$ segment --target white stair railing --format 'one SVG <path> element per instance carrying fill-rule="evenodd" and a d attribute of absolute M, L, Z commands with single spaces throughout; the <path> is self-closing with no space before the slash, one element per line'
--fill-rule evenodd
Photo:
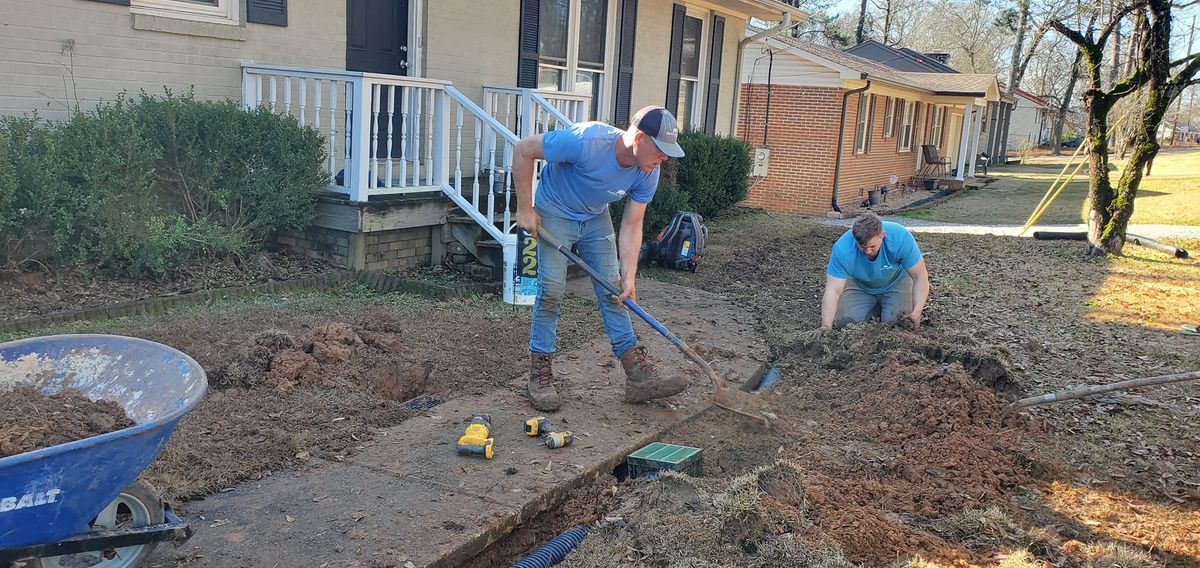
<path fill-rule="evenodd" d="M 328 158 L 327 170 L 334 181 L 333 190 L 347 194 L 352 201 L 365 202 L 374 196 L 440 191 L 445 157 L 435 151 L 438 119 L 436 112 L 440 93 L 450 82 L 390 75 L 253 64 L 243 64 L 242 105 L 246 109 L 264 106 L 275 112 L 295 116 L 301 125 L 310 125 L 325 135 Z"/>

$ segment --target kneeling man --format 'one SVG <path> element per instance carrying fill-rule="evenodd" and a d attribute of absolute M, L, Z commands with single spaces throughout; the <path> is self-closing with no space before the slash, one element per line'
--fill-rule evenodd
<path fill-rule="evenodd" d="M 835 325 L 864 321 L 876 316 L 886 323 L 902 318 L 910 318 L 914 326 L 919 326 L 929 291 L 929 281 L 926 266 L 912 233 L 906 228 L 896 223 L 882 221 L 873 214 L 867 213 L 857 219 L 850 230 L 841 236 L 834 244 L 827 267 L 827 281 L 822 303 L 822 328 L 830 329 Z"/>

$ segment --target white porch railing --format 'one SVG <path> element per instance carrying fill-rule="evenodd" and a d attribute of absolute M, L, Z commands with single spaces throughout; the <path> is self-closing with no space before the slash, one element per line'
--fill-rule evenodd
<path fill-rule="evenodd" d="M 484 86 L 484 111 L 521 137 L 542 133 L 589 119 L 591 96 L 554 91 L 490 86 Z M 524 119 L 532 116 L 531 120 Z"/>
<path fill-rule="evenodd" d="M 511 228 L 513 204 L 511 170 L 513 145 L 519 140 L 518 136 L 445 81 L 345 71 L 248 64 L 243 66 L 243 108 L 264 106 L 276 112 L 295 116 L 300 124 L 313 127 L 324 135 L 328 156 L 327 169 L 334 181 L 333 189 L 347 194 L 352 201 L 364 202 L 379 195 L 441 191 L 499 242 Z"/>

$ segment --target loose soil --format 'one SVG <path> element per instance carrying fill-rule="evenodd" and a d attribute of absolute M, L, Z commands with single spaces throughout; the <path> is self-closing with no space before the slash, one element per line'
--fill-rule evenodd
<path fill-rule="evenodd" d="M 6 457 L 100 435 L 133 426 L 134 422 L 128 417 L 120 404 L 108 400 L 92 401 L 75 389 L 66 389 L 48 396 L 42 394 L 38 389 L 28 385 L 18 385 L 3 393 L 4 404 L 0 406 L 0 458 Z"/>
<path fill-rule="evenodd" d="M 631 481 L 620 484 L 592 534 L 567 560 L 566 566 L 847 566 L 1003 565 L 1008 566 L 1200 566 L 1200 429 L 1195 384 L 1183 384 L 1037 407 L 1001 419 L 1002 408 L 1016 398 L 1065 388 L 1200 368 L 1200 352 L 1194 339 L 1178 334 L 1178 326 L 1200 313 L 1200 271 L 1193 263 L 1141 252 L 1119 260 L 1084 258 L 1080 245 L 988 236 L 918 235 L 931 275 L 930 323 L 915 331 L 872 323 L 821 334 L 816 331 L 827 251 L 843 230 L 757 214 L 713 222 L 705 264 L 697 275 L 647 268 L 646 275 L 717 292 L 752 309 L 784 378 L 766 395 L 780 418 L 770 431 L 754 430 L 736 416 L 714 410 L 662 439 L 705 450 L 705 477 Z M 536 544 L 504 560 L 511 561 L 535 550 Z"/>
<path fill-rule="evenodd" d="M 566 565 L 775 566 L 911 565 L 1200 566 L 1200 400 L 1191 382 L 1043 406 L 1002 418 L 999 411 L 1014 398 L 1096 383 L 1200 368 L 1196 339 L 1177 332 L 1200 313 L 1200 265 L 1142 251 L 1117 260 L 1084 258 L 1080 244 L 985 236 L 917 235 L 931 272 L 930 322 L 916 331 L 867 323 L 820 335 L 816 328 L 828 249 L 843 230 L 787 218 L 748 214 L 713 222 L 706 259 L 698 274 L 647 268 L 642 274 L 719 293 L 751 309 L 783 379 L 765 396 L 780 418 L 771 430 L 756 430 L 738 416 L 715 409 L 663 439 L 705 449 L 704 478 L 625 481 L 602 478 L 484 552 L 472 566 L 505 566 L 571 525 L 596 522 L 596 527 Z M 181 426 L 148 477 L 172 498 L 192 498 L 316 458 L 342 460 L 380 427 L 397 423 L 415 412 L 401 401 L 414 393 L 442 399 L 503 389 L 527 367 L 528 316 L 488 298 L 438 303 L 403 295 L 369 296 L 352 285 L 337 293 L 272 298 L 182 310 L 165 317 L 68 326 L 58 331 L 119 332 L 164 342 L 197 357 L 215 388 Z M 563 351 L 601 333 L 591 301 L 574 299 L 564 305 L 559 346 Z"/>
<path fill-rule="evenodd" d="M 241 259 L 232 257 L 219 261 L 200 261 L 161 279 L 130 277 L 110 271 L 100 271 L 77 268 L 57 268 L 50 271 L 40 270 L 30 271 L 0 270 L 0 319 L 18 319 L 44 316 L 62 312 L 98 308 L 129 301 L 184 294 L 207 289 L 216 289 L 315 276 L 339 269 L 324 262 L 288 252 L 263 252 Z"/>
<path fill-rule="evenodd" d="M 265 297 L 182 308 L 162 316 L 142 316 L 103 322 L 77 322 L 36 333 L 117 333 L 161 342 L 189 354 L 205 368 L 211 388 L 206 396 L 182 421 L 157 461 L 144 474 L 169 500 L 194 499 L 250 479 L 259 479 L 277 469 L 301 467 L 315 458 L 340 461 L 370 440 L 378 428 L 394 425 L 439 402 L 457 396 L 509 388 L 509 381 L 528 369 L 528 310 L 513 309 L 490 297 L 439 302 L 407 294 L 376 295 L 353 283 L 329 292 Z M 594 303 L 571 298 L 563 304 L 559 349 L 568 349 L 602 333 Z"/>

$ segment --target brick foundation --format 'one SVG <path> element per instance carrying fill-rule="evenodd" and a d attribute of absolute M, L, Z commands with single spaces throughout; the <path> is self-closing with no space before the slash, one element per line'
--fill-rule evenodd
<path fill-rule="evenodd" d="M 403 269 L 430 263 L 431 252 L 431 227 L 420 227 L 390 230 L 361 234 L 314 226 L 304 231 L 281 232 L 274 238 L 274 242 L 311 257 L 327 261 L 339 267 L 360 270 L 376 270 Z"/>
<path fill-rule="evenodd" d="M 351 241 L 354 234 L 327 228 L 313 227 L 303 231 L 282 231 L 275 236 L 274 242 L 311 258 L 321 259 L 343 268 L 350 267 L 349 260 Z"/>
<path fill-rule="evenodd" d="M 431 231 L 429 227 L 412 228 L 391 230 L 369 233 L 365 235 L 365 270 L 402 269 L 429 263 L 431 251 Z"/>

